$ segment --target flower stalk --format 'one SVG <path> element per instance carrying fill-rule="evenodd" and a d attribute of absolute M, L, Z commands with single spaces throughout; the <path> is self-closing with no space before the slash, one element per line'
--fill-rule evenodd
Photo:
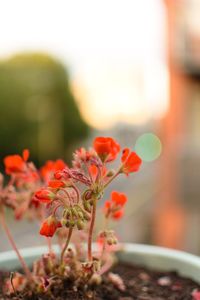
<path fill-rule="evenodd" d="M 25 261 L 21 255 L 16 245 L 12 235 L 6 222 L 4 209 L 1 206 L 0 211 L 0 220 L 2 228 L 3 228 L 6 235 L 10 243 L 18 258 L 24 272 L 31 282 L 32 280 L 32 275 Z"/>
<path fill-rule="evenodd" d="M 88 261 L 92 261 L 92 242 L 94 226 L 96 217 L 96 212 L 97 200 L 95 196 L 93 199 L 93 201 L 92 212 L 90 225 L 89 229 L 88 238 Z"/>
<path fill-rule="evenodd" d="M 61 265 L 63 264 L 64 256 L 67 249 L 69 245 L 70 240 L 72 235 L 73 229 L 73 227 L 70 227 L 68 233 L 67 239 L 65 244 L 61 252 L 61 257 L 60 259 Z"/>

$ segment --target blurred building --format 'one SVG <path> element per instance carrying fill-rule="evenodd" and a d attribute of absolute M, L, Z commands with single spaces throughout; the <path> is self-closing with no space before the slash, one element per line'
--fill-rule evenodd
<path fill-rule="evenodd" d="M 154 242 L 160 245 L 177 248 L 184 248 L 192 252 L 200 253 L 200 238 L 197 232 L 200 225 L 200 205 L 199 201 L 200 195 L 199 181 L 200 175 L 200 141 L 199 137 L 200 123 L 200 15 L 200 2 L 197 0 L 187 0 L 181 1 L 165 0 L 168 34 L 167 38 L 168 52 L 169 86 L 170 103 L 168 112 L 161 126 L 161 131 L 164 151 L 162 157 L 161 167 L 158 176 L 158 182 L 163 188 L 156 202 L 156 207 L 154 227 Z"/>

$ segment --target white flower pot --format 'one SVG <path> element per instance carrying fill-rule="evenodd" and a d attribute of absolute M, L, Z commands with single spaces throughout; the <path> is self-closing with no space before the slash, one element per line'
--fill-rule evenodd
<path fill-rule="evenodd" d="M 124 244 L 124 251 L 120 252 L 118 256 L 119 256 L 120 260 L 126 261 L 132 263 L 140 264 L 154 269 L 163 270 L 175 270 L 179 272 L 179 274 L 190 278 L 195 280 L 196 282 L 200 283 L 200 258 L 196 256 L 180 251 L 159 247 L 155 246 L 151 246 L 135 244 Z M 15 270 L 21 267 L 19 263 L 14 252 L 12 251 L 0 253 L 0 269 Z M 20 251 L 22 255 L 28 264 L 30 264 L 37 258 L 42 254 L 47 252 L 47 247 L 36 247 L 34 248 L 25 248 Z M 54 251 L 58 252 L 59 250 L 57 246 L 54 246 Z"/>

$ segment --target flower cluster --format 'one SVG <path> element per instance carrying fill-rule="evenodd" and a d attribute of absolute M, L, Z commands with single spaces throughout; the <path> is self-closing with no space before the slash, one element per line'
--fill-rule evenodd
<path fill-rule="evenodd" d="M 42 223 L 39 231 L 41 235 L 51 239 L 57 232 L 60 243 L 61 250 L 60 259 L 53 258 L 51 262 L 52 268 L 50 272 L 44 271 L 45 279 L 50 282 L 53 275 L 71 276 L 66 271 L 66 266 L 72 265 L 70 272 L 74 272 L 81 282 L 80 277 L 84 278 L 84 282 L 90 280 L 94 273 L 101 274 L 106 270 L 105 266 L 109 257 L 106 253 L 106 245 L 116 245 L 117 239 L 114 231 L 109 230 L 109 219 L 118 220 L 124 215 L 124 208 L 127 201 L 127 196 L 123 193 L 117 191 L 113 191 L 109 200 L 105 201 L 101 210 L 103 213 L 105 223 L 103 229 L 97 236 L 102 242 L 101 253 L 95 254 L 92 248 L 92 243 L 94 239 L 94 229 L 97 213 L 97 207 L 103 196 L 107 186 L 111 184 L 113 180 L 121 174 L 128 175 L 139 170 L 142 162 L 140 157 L 133 151 L 127 148 L 121 149 L 120 145 L 112 137 L 96 137 L 93 142 L 93 147 L 89 149 L 81 148 L 75 151 L 73 155 L 72 167 L 70 167 L 61 159 L 54 161 L 47 161 L 44 166 L 37 170 L 33 163 L 28 162 L 29 156 L 29 150 L 24 150 L 22 156 L 18 155 L 11 155 L 6 157 L 4 161 L 6 174 L 10 176 L 10 180 L 6 186 L 0 177 L 0 213 L 2 213 L 4 205 L 15 210 L 15 216 L 22 217 L 27 211 L 34 218 L 39 218 Z M 80 232 L 87 245 L 87 251 L 81 254 L 81 259 L 77 258 L 80 253 L 80 244 L 78 244 L 76 255 L 70 250 L 69 243 Z M 30 273 L 19 253 L 18 254 L 27 277 L 37 284 L 42 282 L 39 277 Z M 116 160 L 121 151 L 121 162 L 117 170 L 112 170 L 110 166 L 112 162 Z M 43 263 L 37 263 L 45 268 L 44 258 L 42 258 Z M 40 218 L 36 215 L 40 212 Z M 76 256 L 76 264 L 73 262 Z"/>
<path fill-rule="evenodd" d="M 2 174 L 0 174 L 0 204 L 13 209 L 16 219 L 20 219 L 26 215 L 30 219 L 34 219 L 36 218 L 40 220 L 43 218 L 44 212 L 44 207 L 40 203 L 34 196 L 35 192 L 36 191 L 50 180 L 55 172 L 63 169 L 66 165 L 63 160 L 51 161 L 47 161 L 43 167 L 39 171 L 32 162 L 29 162 L 29 150 L 25 149 L 21 155 L 9 155 L 5 157 L 4 162 L 5 168 L 5 172 L 9 177 L 8 185 L 4 185 L 4 178 Z"/>
<path fill-rule="evenodd" d="M 62 171 L 55 167 L 53 177 L 47 182 L 47 186 L 43 187 L 35 193 L 35 199 L 41 203 L 45 203 L 51 212 L 50 216 L 43 222 L 40 232 L 40 234 L 47 236 L 51 236 L 55 233 L 57 229 L 63 226 L 68 228 L 82 230 L 84 226 L 91 218 L 91 214 L 94 203 L 99 200 L 102 196 L 105 188 L 115 177 L 121 173 L 127 174 L 138 171 L 141 164 L 141 158 L 135 153 L 126 148 L 122 152 L 121 160 L 122 162 L 117 172 L 108 171 L 108 164 L 116 159 L 120 151 L 120 146 L 115 140 L 109 137 L 97 137 L 93 143 L 93 148 L 88 150 L 81 148 L 74 153 L 73 167 L 71 168 L 61 163 Z M 114 191 L 111 196 L 111 201 L 106 201 L 104 211 L 106 218 L 120 219 L 123 215 L 123 208 L 127 200 L 126 195 Z M 43 174 L 45 169 L 43 166 Z"/>

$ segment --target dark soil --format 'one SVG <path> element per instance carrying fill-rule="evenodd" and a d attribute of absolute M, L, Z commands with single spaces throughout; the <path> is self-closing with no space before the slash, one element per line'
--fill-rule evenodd
<path fill-rule="evenodd" d="M 119 264 L 112 269 L 112 273 L 119 274 L 123 280 L 125 285 L 125 290 L 121 291 L 117 286 L 110 281 L 107 275 L 104 276 L 102 284 L 86 291 L 82 289 L 77 290 L 73 288 L 73 284 L 68 281 L 64 281 L 55 287 L 53 287 L 51 295 L 28 295 L 28 291 L 22 298 L 18 295 L 6 296 L 1 296 L 1 290 L 0 293 L 0 300 L 16 299 L 15 300 L 21 299 L 30 300 L 61 300 L 65 299 L 70 300 L 87 300 L 91 299 L 100 300 L 163 300 L 167 299 L 170 300 L 195 300 L 192 295 L 195 290 L 200 291 L 200 285 L 188 278 L 181 277 L 175 272 L 165 272 L 155 271 L 139 266 L 124 264 Z M 5 272 L 0 274 L 0 290 L 2 286 L 2 281 L 5 276 Z"/>

